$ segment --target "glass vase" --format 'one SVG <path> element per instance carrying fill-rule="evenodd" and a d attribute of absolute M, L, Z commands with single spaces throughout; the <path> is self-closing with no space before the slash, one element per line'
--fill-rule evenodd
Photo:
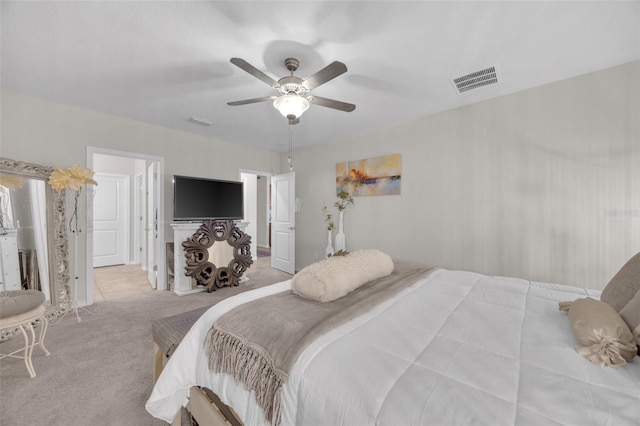
<path fill-rule="evenodd" d="M 346 238 L 344 233 L 343 218 L 343 211 L 340 211 L 339 214 L 338 231 L 335 238 L 335 250 L 338 251 L 342 250 L 346 250 Z"/>
<path fill-rule="evenodd" d="M 328 230 L 328 235 L 327 246 L 325 250 L 325 257 L 327 258 L 334 254 L 334 249 L 332 245 L 332 231 L 330 230 Z"/>

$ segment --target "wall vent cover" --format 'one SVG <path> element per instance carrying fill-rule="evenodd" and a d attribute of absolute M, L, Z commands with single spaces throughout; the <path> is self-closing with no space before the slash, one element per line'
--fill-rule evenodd
<path fill-rule="evenodd" d="M 471 73 L 451 80 L 454 87 L 458 93 L 462 93 L 468 91 L 484 86 L 498 83 L 498 70 L 496 66 L 493 66 L 488 68 Z"/>

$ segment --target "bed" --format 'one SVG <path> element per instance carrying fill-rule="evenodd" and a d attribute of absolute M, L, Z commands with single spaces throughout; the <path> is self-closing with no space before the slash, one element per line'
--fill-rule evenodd
<path fill-rule="evenodd" d="M 566 314 L 558 309 L 559 302 L 588 298 L 599 299 L 600 291 L 547 283 L 532 282 L 516 278 L 492 277 L 472 272 L 434 268 L 415 282 L 372 307 L 316 338 L 297 357 L 281 390 L 280 425 L 406 425 L 421 424 L 444 425 L 640 425 L 640 356 L 620 368 L 600 367 L 584 359 L 575 349 L 578 345 Z M 256 393 L 237 384 L 232 375 L 210 371 L 204 342 L 213 324 L 226 312 L 256 300 L 291 291 L 291 279 L 273 285 L 246 292 L 219 302 L 202 315 L 183 339 L 164 368 L 146 404 L 149 413 L 170 423 L 188 400 L 190 389 L 194 386 L 210 389 L 235 411 L 245 425 L 269 424 L 263 409 L 256 402 Z"/>

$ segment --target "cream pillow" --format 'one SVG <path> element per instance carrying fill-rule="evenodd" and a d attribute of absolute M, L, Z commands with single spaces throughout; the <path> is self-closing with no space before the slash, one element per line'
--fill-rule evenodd
<path fill-rule="evenodd" d="M 601 293 L 601 300 L 612 306 L 616 312 L 620 312 L 634 297 L 640 290 L 640 252 L 628 261 L 610 281 Z"/>
<path fill-rule="evenodd" d="M 349 293 L 369 281 L 389 275 L 394 269 L 393 261 L 388 255 L 377 249 L 355 251 L 343 256 L 337 256 L 314 263 L 302 269 L 292 279 L 292 288 L 293 292 L 305 298 L 321 302 L 328 302 L 339 298 Z"/>
<path fill-rule="evenodd" d="M 637 343 L 639 352 L 638 353 L 640 356 L 640 291 L 636 293 L 634 298 L 626 304 L 624 308 L 619 313 L 621 317 L 629 327 Z"/>
<path fill-rule="evenodd" d="M 620 367 L 633 358 L 637 352 L 636 342 L 628 326 L 616 311 L 607 303 L 590 298 L 584 298 L 569 302 L 561 302 L 559 307 L 561 311 L 568 311 L 568 316 L 573 333 L 576 338 L 583 346 L 576 348 L 576 351 L 586 359 L 599 366 L 605 366 Z"/>

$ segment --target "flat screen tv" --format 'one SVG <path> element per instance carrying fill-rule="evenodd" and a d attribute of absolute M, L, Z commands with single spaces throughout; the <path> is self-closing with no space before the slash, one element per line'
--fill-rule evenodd
<path fill-rule="evenodd" d="M 238 219 L 244 218 L 243 199 L 243 182 L 218 180 L 174 175 L 173 179 L 174 199 L 174 220 Z"/>

